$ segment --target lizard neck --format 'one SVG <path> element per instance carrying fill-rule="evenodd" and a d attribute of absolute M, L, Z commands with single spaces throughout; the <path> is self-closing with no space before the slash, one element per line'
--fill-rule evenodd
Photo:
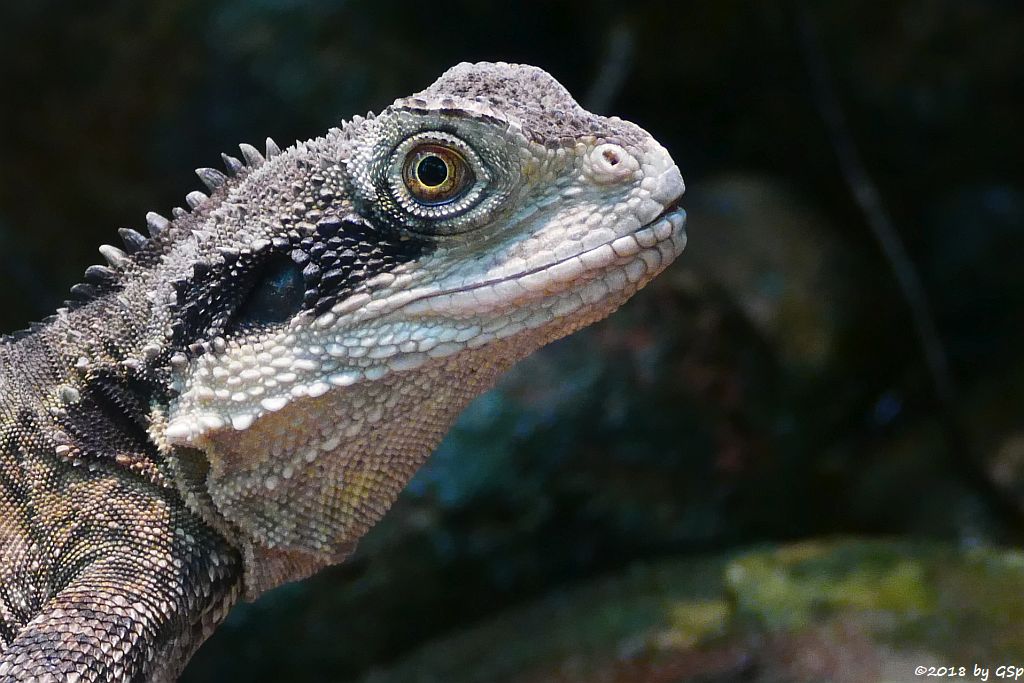
<path fill-rule="evenodd" d="M 33 433 L 34 448 L 52 451 L 58 457 L 76 463 L 99 464 L 127 470 L 161 484 L 166 484 L 161 457 L 146 435 L 152 404 L 166 399 L 168 382 L 158 365 L 133 356 L 131 350 L 141 325 L 138 315 L 112 293 L 73 310 L 64 310 L 43 324 L 9 338 L 0 345 L 0 385 L 8 398 L 0 409 L 6 434 Z"/>

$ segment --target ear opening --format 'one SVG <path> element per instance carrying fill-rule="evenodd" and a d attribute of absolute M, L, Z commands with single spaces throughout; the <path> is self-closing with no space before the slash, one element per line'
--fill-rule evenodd
<path fill-rule="evenodd" d="M 287 254 L 276 253 L 269 257 L 259 268 L 253 279 L 253 284 L 236 310 L 225 330 L 229 333 L 286 322 L 302 310 L 305 290 L 305 282 L 301 267 Z"/>

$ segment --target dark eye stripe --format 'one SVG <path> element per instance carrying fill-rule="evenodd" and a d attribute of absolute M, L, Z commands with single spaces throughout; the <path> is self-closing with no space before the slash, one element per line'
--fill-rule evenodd
<path fill-rule="evenodd" d="M 308 258 L 302 266 L 306 289 L 304 307 L 318 314 L 323 313 L 355 291 L 363 282 L 377 275 L 394 269 L 401 264 L 418 259 L 432 249 L 430 241 L 412 237 L 402 237 L 390 230 L 380 230 L 369 221 L 355 214 L 351 214 L 342 218 L 326 217 L 318 223 L 316 235 L 303 238 L 298 247 Z"/>
<path fill-rule="evenodd" d="M 274 238 L 265 250 L 228 256 L 214 267 L 199 263 L 194 265 L 194 275 L 173 282 L 177 294 L 176 319 L 171 326 L 173 346 L 195 354 L 202 353 L 201 345 L 220 335 L 246 335 L 287 322 L 304 310 L 321 315 L 355 292 L 367 280 L 429 253 L 433 248 L 432 241 L 412 236 L 402 236 L 387 228 L 381 230 L 357 214 L 349 214 L 343 217 L 327 216 L 317 221 L 316 230 L 303 233 L 291 232 Z"/>

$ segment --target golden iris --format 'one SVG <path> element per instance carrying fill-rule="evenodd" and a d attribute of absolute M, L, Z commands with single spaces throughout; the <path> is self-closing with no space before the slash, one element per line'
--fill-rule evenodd
<path fill-rule="evenodd" d="M 432 205 L 442 204 L 457 199 L 470 184 L 473 177 L 469 166 L 463 156 L 453 149 L 438 144 L 423 144 L 410 151 L 406 158 L 403 170 L 404 183 L 414 199 L 423 204 Z"/>

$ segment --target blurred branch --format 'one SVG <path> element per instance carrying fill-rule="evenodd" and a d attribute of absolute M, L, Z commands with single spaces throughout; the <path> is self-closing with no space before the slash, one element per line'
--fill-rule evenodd
<path fill-rule="evenodd" d="M 801 52 L 812 83 L 815 103 L 823 120 L 845 181 L 892 271 L 903 298 L 910 312 L 914 330 L 924 357 L 952 455 L 962 474 L 992 508 L 997 517 L 1019 536 L 1024 535 L 1024 522 L 1018 502 L 1004 489 L 995 483 L 972 450 L 957 409 L 957 395 L 949 367 L 947 355 L 939 335 L 923 284 L 884 204 L 877 186 L 869 175 L 852 135 L 847 119 L 836 92 L 818 32 L 809 11 L 804 5 L 798 12 L 797 19 Z"/>
<path fill-rule="evenodd" d="M 603 57 L 596 74 L 595 79 L 584 98 L 584 107 L 590 111 L 601 114 L 609 111 L 615 99 L 621 90 L 632 67 L 634 54 L 634 39 L 632 30 L 625 21 L 619 20 L 611 26 Z"/>
<path fill-rule="evenodd" d="M 952 402 L 955 396 L 945 351 L 940 341 L 923 285 L 882 201 L 877 187 L 868 174 L 853 140 L 846 118 L 835 93 L 816 29 L 806 10 L 800 16 L 800 36 L 806 64 L 813 82 L 816 103 L 825 124 L 845 180 L 891 268 L 912 316 L 913 322 L 937 395 L 942 402 Z"/>

